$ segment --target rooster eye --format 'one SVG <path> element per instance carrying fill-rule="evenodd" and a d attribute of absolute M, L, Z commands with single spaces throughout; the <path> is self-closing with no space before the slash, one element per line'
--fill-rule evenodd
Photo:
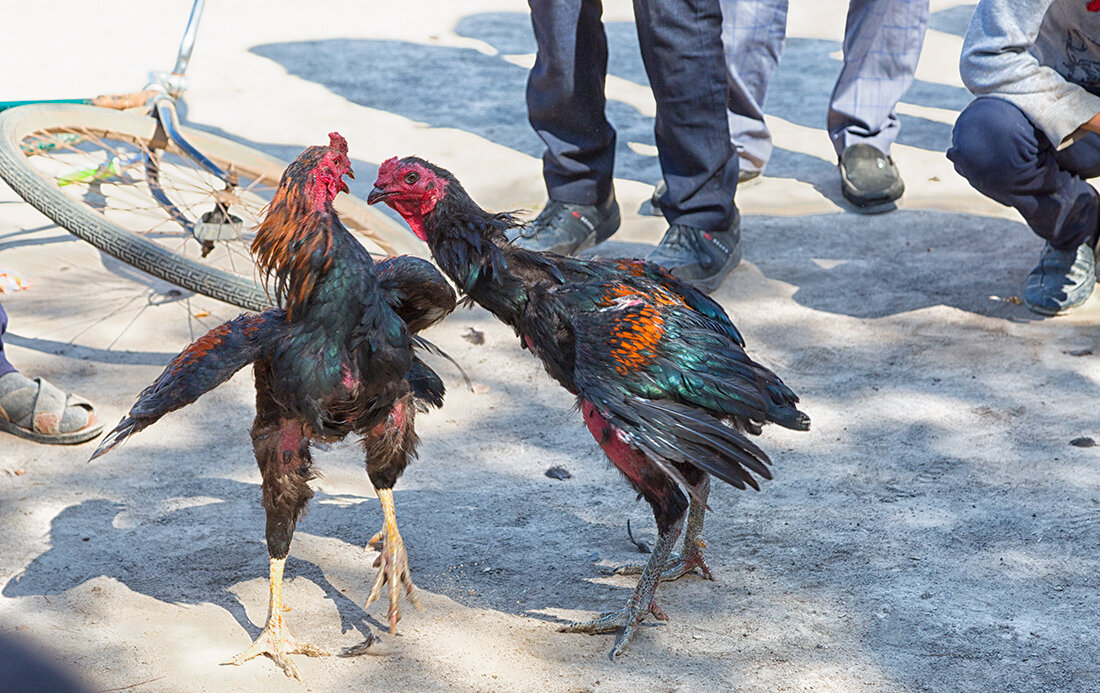
<path fill-rule="evenodd" d="M 415 184 L 419 178 L 418 173 L 414 172 L 410 172 L 405 176 L 404 181 L 408 184 Z"/>

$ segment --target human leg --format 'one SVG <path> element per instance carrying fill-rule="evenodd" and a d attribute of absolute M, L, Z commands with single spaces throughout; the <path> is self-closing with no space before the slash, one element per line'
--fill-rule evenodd
<path fill-rule="evenodd" d="M 954 129 L 952 146 L 947 153 L 956 170 L 980 192 L 998 202 L 1015 208 L 1034 232 L 1047 241 L 1038 266 L 1029 274 L 1024 298 L 1031 310 L 1048 315 L 1067 311 L 1081 305 L 1092 292 L 1094 284 L 1094 255 L 1100 206 L 1096 191 L 1085 179 L 1100 174 L 1100 136 L 1090 134 L 1060 152 L 1018 107 L 1004 100 L 989 97 L 976 99 L 959 116 Z"/>
<path fill-rule="evenodd" d="M 846 25 L 844 45 L 844 65 L 833 92 L 827 119 L 828 130 L 839 159 L 842 194 L 857 207 L 866 212 L 888 211 L 894 208 L 893 202 L 904 193 L 904 184 L 891 155 L 891 147 L 897 136 L 900 124 L 895 107 L 913 81 L 929 16 L 929 0 L 850 0 Z"/>
<path fill-rule="evenodd" d="M 765 124 L 763 107 L 769 82 L 777 67 L 785 42 L 788 0 L 721 0 L 722 35 L 729 91 L 728 98 L 728 120 L 731 140 L 739 156 L 739 180 L 762 173 L 770 157 L 773 146 L 770 132 Z"/>
<path fill-rule="evenodd" d="M 541 213 L 528 228 L 515 230 L 511 240 L 528 249 L 574 254 L 611 236 L 619 226 L 619 210 L 613 194 L 613 170 L 616 135 L 604 112 L 606 101 L 604 92 L 607 64 L 607 42 L 601 18 L 603 4 L 598 0 L 529 0 L 533 27 L 538 47 L 536 61 L 529 75 L 526 93 L 529 121 L 547 147 L 543 157 L 543 174 L 549 200 Z"/>
<path fill-rule="evenodd" d="M 707 290 L 715 288 L 740 259 L 739 215 L 734 204 L 738 162 L 730 142 L 726 108 L 727 85 L 721 35 L 721 11 L 717 0 L 634 0 L 635 16 L 642 55 L 657 104 L 655 131 L 659 159 L 667 189 L 661 200 L 661 210 L 671 226 L 661 243 L 647 258 Z"/>
<path fill-rule="evenodd" d="M 832 95 L 827 120 L 828 131 L 838 156 L 854 144 L 870 144 L 888 156 L 900 126 L 895 107 L 913 82 L 916 68 L 929 18 L 929 0 L 850 0 L 843 47 L 844 63 Z"/>
<path fill-rule="evenodd" d="M 584 205 L 597 205 L 611 194 L 616 134 L 604 114 L 606 101 L 604 92 L 607 64 L 607 42 L 601 18 L 603 4 L 598 0 L 530 0 L 534 32 L 538 47 L 535 64 L 529 74 L 526 94 L 529 120 L 547 147 L 543 157 L 545 183 L 551 200 Z"/>
<path fill-rule="evenodd" d="M 8 323 L 8 318 L 2 304 L 0 304 L 0 377 L 16 370 L 7 359 L 3 345 L 3 336 L 6 331 Z"/>

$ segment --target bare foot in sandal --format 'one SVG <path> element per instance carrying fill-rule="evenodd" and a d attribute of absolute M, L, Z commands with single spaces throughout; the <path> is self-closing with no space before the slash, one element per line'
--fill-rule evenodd
<path fill-rule="evenodd" d="M 97 419 L 93 406 L 87 400 L 72 394 L 67 395 L 43 378 L 30 379 L 15 371 L 0 376 L 0 430 L 40 443 L 53 444 L 76 444 L 85 442 L 98 436 L 104 427 Z"/>

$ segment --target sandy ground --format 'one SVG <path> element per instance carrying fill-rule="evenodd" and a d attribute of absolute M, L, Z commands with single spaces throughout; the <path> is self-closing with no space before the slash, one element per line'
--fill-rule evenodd
<path fill-rule="evenodd" d="M 91 445 L 60 449 L 0 438 L 0 643 L 22 643 L 69 666 L 93 690 L 367 690 L 1096 691 L 1100 684 L 1095 647 L 1100 453 L 1068 441 L 1100 434 L 1095 411 L 1100 379 L 1097 302 L 1070 317 L 1039 321 L 1014 301 L 1041 245 L 1014 214 L 972 193 L 943 157 L 954 116 L 968 100 L 955 66 L 971 5 L 937 0 L 917 82 L 900 108 L 904 130 L 894 153 L 910 189 L 899 210 L 876 218 L 852 214 L 840 199 L 832 152 L 823 129 L 827 97 L 835 77 L 845 2 L 794 0 L 790 42 L 768 102 L 778 148 L 764 183 L 737 193 L 744 216 L 745 261 L 716 294 L 745 333 L 752 354 L 779 372 L 801 396 L 815 428 L 807 434 L 768 429 L 761 443 L 774 457 L 776 480 L 757 493 L 717 487 L 704 534 L 717 583 L 687 577 L 659 591 L 670 622 L 642 630 L 618 662 L 607 661 L 611 637 L 557 634 L 560 622 L 616 607 L 629 595 L 633 581 L 604 575 L 610 566 L 643 558 L 626 538 L 626 520 L 652 542 L 652 520 L 587 436 L 571 403 L 504 329 L 481 310 L 460 311 L 428 335 L 461 361 L 486 393 L 464 391 L 453 367 L 439 364 L 452 388 L 443 411 L 421 418 L 422 453 L 396 491 L 399 517 L 425 610 L 407 608 L 396 637 L 385 634 L 366 657 L 299 660 L 305 683 L 289 680 L 268 660 L 218 667 L 257 635 L 266 615 L 266 558 L 258 476 L 247 435 L 253 409 L 250 377 L 241 375 L 92 466 L 85 464 Z M 420 153 L 454 170 L 483 205 L 497 209 L 535 208 L 543 199 L 536 140 L 524 118 L 523 83 L 534 50 L 524 3 L 512 0 L 383 4 L 335 0 L 319 8 L 278 0 L 209 4 L 190 72 L 188 120 L 286 158 L 335 129 L 347 135 L 359 175 L 354 192 L 365 195 L 378 162 L 394 154 Z M 2 297 L 13 323 L 6 345 L 19 368 L 91 397 L 113 424 L 177 350 L 237 310 L 200 296 L 178 295 L 67 235 L 5 188 L 0 190 L 0 267 L 16 268 L 35 282 L 32 290 Z M 189 3 L 50 3 L 8 0 L 0 63 L 6 65 L 1 98 L 62 97 L 135 88 L 147 69 L 170 65 Z M 375 554 L 362 548 L 382 518 L 356 446 L 348 441 L 316 456 L 324 475 L 295 539 L 287 571 L 288 622 L 296 634 L 334 651 L 382 630 L 384 604 L 363 611 Z M 620 133 L 618 190 L 626 223 L 606 252 L 642 252 L 665 229 L 660 219 L 637 213 L 659 175 L 652 135 L 652 106 L 624 1 L 607 9 L 612 50 L 609 112 Z M 486 335 L 480 347 L 460 338 L 470 326 Z M 573 473 L 565 482 L 543 475 L 554 464 Z"/>

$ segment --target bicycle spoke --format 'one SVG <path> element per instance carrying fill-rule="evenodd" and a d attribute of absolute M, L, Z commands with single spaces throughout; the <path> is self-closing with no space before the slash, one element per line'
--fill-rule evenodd
<path fill-rule="evenodd" d="M 122 305 L 101 317 L 95 318 L 93 322 L 83 329 L 79 331 L 69 339 L 69 343 L 73 344 L 77 338 L 81 336 L 93 328 L 101 324 L 124 309 L 136 300 L 142 296 L 136 295 L 125 301 Z"/>
<path fill-rule="evenodd" d="M 106 348 L 106 350 L 110 350 L 119 341 L 151 304 L 147 303 L 137 311 L 137 312 L 127 323 L 115 338 L 115 339 L 110 342 Z"/>
<path fill-rule="evenodd" d="M 259 177 L 251 176 L 234 165 L 234 170 L 240 178 L 240 184 L 231 190 L 229 213 L 243 220 L 243 232 L 235 239 L 215 242 L 213 251 L 200 259 L 201 243 L 185 230 L 158 204 L 151 204 L 147 181 L 136 169 L 140 165 L 135 163 L 107 176 L 89 175 L 90 182 L 72 182 L 73 193 L 81 196 L 92 208 L 109 217 L 134 222 L 134 232 L 161 243 L 174 239 L 167 248 L 233 273 L 255 279 L 255 265 L 250 249 L 251 231 L 260 222 L 275 188 Z M 152 153 L 143 142 L 119 141 L 101 137 L 85 128 L 65 128 L 49 134 L 37 133 L 28 141 L 43 142 L 50 136 L 66 135 L 69 139 L 59 139 L 57 145 L 37 154 L 43 171 L 94 171 L 115 161 L 130 161 L 145 153 Z M 197 221 L 207 212 L 217 208 L 225 183 L 171 149 L 156 152 L 161 187 L 184 216 Z M 79 142 L 68 141 L 79 137 Z"/>

